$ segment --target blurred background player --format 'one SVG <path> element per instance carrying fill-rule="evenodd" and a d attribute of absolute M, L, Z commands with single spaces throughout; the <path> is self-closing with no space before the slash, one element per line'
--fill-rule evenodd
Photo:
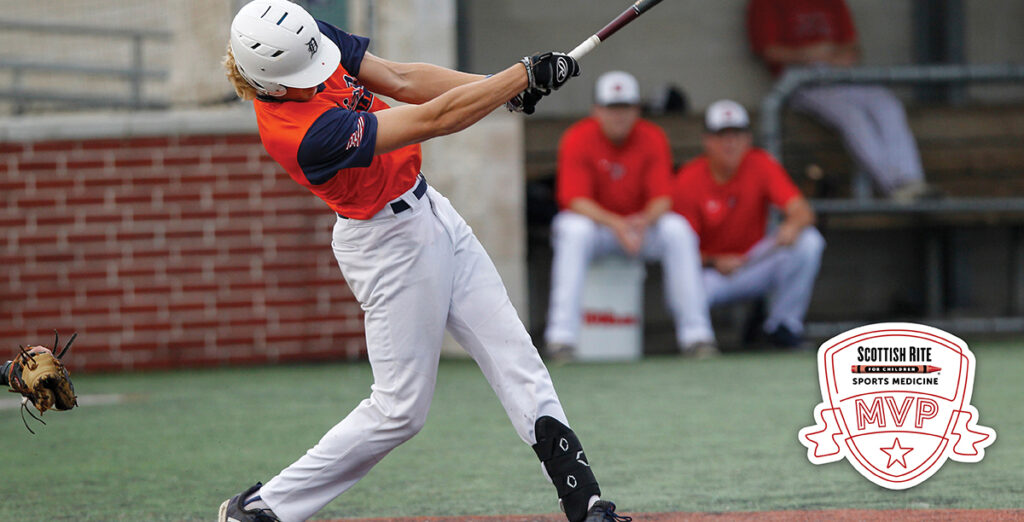
<path fill-rule="evenodd" d="M 700 247 L 704 266 L 703 281 L 710 306 L 765 296 L 769 298 L 768 313 L 763 328 L 771 342 L 779 347 L 796 348 L 802 344 L 803 321 L 811 296 L 825 243 L 821 235 L 812 225 L 816 221 L 813 210 L 783 169 L 767 152 L 753 147 L 748 114 L 740 104 L 721 99 L 710 106 L 705 115 L 704 153 L 681 168 L 676 179 L 674 195 L 675 209 L 689 220 L 700 239 Z M 770 204 L 780 208 L 785 218 L 770 235 L 765 234 Z"/>
<path fill-rule="evenodd" d="M 704 293 L 700 283 L 700 265 L 697 238 L 686 220 L 671 212 L 672 152 L 663 130 L 653 123 L 640 118 L 640 94 L 637 80 L 628 72 L 614 71 L 603 74 L 596 82 L 594 103 L 590 116 L 574 124 L 563 135 L 558 152 L 557 199 L 562 210 L 552 222 L 552 284 L 545 337 L 548 355 L 554 359 L 571 359 L 580 334 L 582 292 L 588 265 L 594 259 L 609 255 L 635 256 L 662 262 L 667 300 L 675 322 L 679 347 L 686 353 L 704 356 L 717 353 Z"/>
<path fill-rule="evenodd" d="M 941 195 L 935 188 L 926 184 L 918 148 L 909 126 L 903 106 L 890 90 L 878 85 L 850 84 L 831 84 L 801 88 L 791 97 L 789 104 L 793 109 L 807 114 L 836 130 L 841 136 L 846 148 L 855 160 L 869 175 L 880 192 L 897 200 L 910 200 Z M 748 29 L 750 42 L 755 53 L 766 62 L 773 75 L 778 75 L 791 66 L 833 67 L 852 67 L 860 62 L 861 54 L 857 35 L 849 9 L 843 0 L 751 0 L 748 6 Z"/>
<path fill-rule="evenodd" d="M 295 180 L 321 198 L 336 215 L 332 248 L 342 272 L 364 311 L 367 350 L 374 377 L 371 395 L 334 427 L 308 452 L 264 485 L 257 484 L 221 504 L 219 521 L 306 520 L 352 486 L 393 449 L 413 436 L 424 426 L 434 389 L 445 327 L 479 364 L 521 438 L 533 447 L 554 485 L 570 522 L 615 520 L 614 504 L 599 499 L 600 490 L 578 440 L 570 428 L 547 371 L 511 303 L 495 267 L 475 236 L 447 199 L 429 186 L 420 171 L 420 142 L 464 129 L 520 94 L 527 107 L 580 72 L 576 61 L 563 54 L 538 54 L 487 78 L 427 64 L 392 63 L 366 52 L 368 41 L 316 20 L 296 4 L 280 0 L 255 0 L 242 8 L 232 22 L 226 73 L 241 98 L 253 99 L 260 135 L 266 150 Z M 386 95 L 410 105 L 391 108 L 374 94 Z"/>

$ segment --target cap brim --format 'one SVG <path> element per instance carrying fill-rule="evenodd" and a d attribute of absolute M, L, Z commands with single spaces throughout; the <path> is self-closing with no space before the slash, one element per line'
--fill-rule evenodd
<path fill-rule="evenodd" d="M 303 89 L 317 86 L 327 80 L 337 69 L 340 64 L 340 50 L 334 42 L 325 36 L 321 34 L 320 45 L 320 52 L 317 60 L 311 62 L 308 67 L 296 73 L 275 79 L 274 81 L 284 86 Z"/>
<path fill-rule="evenodd" d="M 715 129 L 710 129 L 705 127 L 706 132 L 716 134 L 728 131 L 750 131 L 749 125 L 744 126 L 726 126 Z"/>

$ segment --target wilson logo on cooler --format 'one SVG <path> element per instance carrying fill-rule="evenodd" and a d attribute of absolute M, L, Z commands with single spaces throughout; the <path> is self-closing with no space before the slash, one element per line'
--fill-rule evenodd
<path fill-rule="evenodd" d="M 857 471 L 879 486 L 898 490 L 913 487 L 932 476 L 948 458 L 961 462 L 979 462 L 984 456 L 984 449 L 997 438 L 993 429 L 977 425 L 978 411 L 970 404 L 975 370 L 975 357 L 963 340 L 939 329 L 912 323 L 882 323 L 850 330 L 822 344 L 818 352 L 818 371 L 822 402 L 814 410 L 815 424 L 799 431 L 799 441 L 808 448 L 807 457 L 813 464 L 823 464 L 847 458 Z"/>

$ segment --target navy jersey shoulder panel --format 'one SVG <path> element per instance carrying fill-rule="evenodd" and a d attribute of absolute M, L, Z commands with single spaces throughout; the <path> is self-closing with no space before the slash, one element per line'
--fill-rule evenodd
<path fill-rule="evenodd" d="M 367 167 L 372 163 L 375 147 L 377 127 L 377 118 L 372 113 L 346 110 L 341 108 L 333 108 L 326 111 L 315 120 L 303 137 L 297 152 L 297 161 L 305 176 L 312 185 L 320 185 L 327 182 L 341 169 L 363 167 Z"/>
<path fill-rule="evenodd" d="M 362 60 L 369 45 L 369 39 L 364 37 L 353 35 L 343 31 L 332 25 L 323 21 L 317 20 L 318 26 L 322 34 L 331 40 L 338 46 L 341 53 L 341 64 L 352 76 L 358 76 Z"/>

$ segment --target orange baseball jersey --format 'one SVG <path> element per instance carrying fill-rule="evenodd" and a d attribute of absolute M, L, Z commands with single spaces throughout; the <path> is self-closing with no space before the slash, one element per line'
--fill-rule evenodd
<path fill-rule="evenodd" d="M 596 119 L 588 117 L 573 125 L 564 133 L 559 148 L 557 182 L 557 200 L 564 210 L 574 198 L 582 197 L 592 199 L 609 211 L 622 215 L 638 213 L 654 198 L 671 195 L 672 158 L 668 140 L 660 127 L 646 120 L 638 120 L 623 145 L 618 147 L 606 138 Z"/>
<path fill-rule="evenodd" d="M 848 7 L 843 0 L 751 0 L 748 6 L 747 21 L 750 43 L 755 53 L 762 57 L 765 48 L 774 45 L 799 48 L 824 42 L 839 43 L 850 43 L 858 38 Z M 769 63 L 773 75 L 781 72 L 781 64 Z"/>
<path fill-rule="evenodd" d="M 254 104 L 261 141 L 271 157 L 280 164 L 295 181 L 309 189 L 339 215 L 355 219 L 369 219 L 386 205 L 414 186 L 421 167 L 421 151 L 419 145 L 412 145 L 381 155 L 374 155 L 377 129 L 377 120 L 373 112 L 390 107 L 364 88 L 356 78 L 369 41 L 365 38 L 352 35 L 318 20 L 321 33 L 336 43 L 341 51 L 340 66 L 327 81 L 319 86 L 317 95 L 308 102 L 278 101 L 272 98 L 260 98 Z"/>
<path fill-rule="evenodd" d="M 765 235 L 769 203 L 783 208 L 794 198 L 800 196 L 800 192 L 781 165 L 762 149 L 751 149 L 743 159 L 734 176 L 723 185 L 712 177 L 707 157 L 702 155 L 683 166 L 676 177 L 674 191 L 674 210 L 688 219 L 700 239 L 700 248 L 703 255 L 744 254 Z"/>

